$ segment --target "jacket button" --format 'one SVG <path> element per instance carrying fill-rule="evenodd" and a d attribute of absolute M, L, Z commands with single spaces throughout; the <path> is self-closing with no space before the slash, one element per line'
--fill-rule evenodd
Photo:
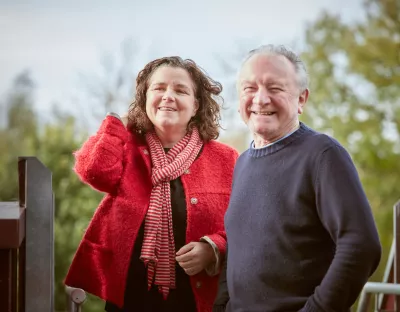
<path fill-rule="evenodd" d="M 149 153 L 147 149 L 144 149 L 143 152 L 143 154 L 148 155 Z"/>
<path fill-rule="evenodd" d="M 196 288 L 199 289 L 202 287 L 202 282 L 201 281 L 197 281 L 195 285 Z"/>
<path fill-rule="evenodd" d="M 198 199 L 196 198 L 191 198 L 191 204 L 197 204 L 198 203 Z"/>
<path fill-rule="evenodd" d="M 190 170 L 188 169 L 183 172 L 186 174 L 190 174 Z"/>

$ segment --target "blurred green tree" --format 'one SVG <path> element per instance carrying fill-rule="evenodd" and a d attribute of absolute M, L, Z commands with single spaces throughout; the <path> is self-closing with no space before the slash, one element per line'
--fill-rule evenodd
<path fill-rule="evenodd" d="M 17 76 L 5 101 L 1 102 L 5 117 L 0 127 L 0 178 L 0 201 L 16 200 L 18 195 L 17 156 L 35 156 L 52 171 L 53 179 L 53 188 L 55 196 L 55 311 L 66 311 L 66 299 L 63 282 L 74 253 L 94 211 L 103 195 L 82 184 L 72 171 L 73 159 L 72 152 L 80 147 L 83 138 L 88 136 L 83 132 L 79 133 L 75 123 L 75 118 L 55 111 L 52 115 L 49 123 L 39 123 L 39 118 L 34 109 L 34 97 L 35 85 L 29 73 L 24 72 Z M 85 311 L 91 312 L 104 310 L 103 302 L 91 296 L 85 306 Z"/>

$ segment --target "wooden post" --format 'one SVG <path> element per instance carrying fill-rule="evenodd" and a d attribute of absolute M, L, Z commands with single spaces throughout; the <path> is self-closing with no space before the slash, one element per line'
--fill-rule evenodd
<path fill-rule="evenodd" d="M 54 312 L 54 251 L 54 231 L 53 227 L 54 221 L 54 195 L 52 189 L 52 173 L 36 157 L 19 157 L 18 162 L 19 192 L 19 202 L 0 202 L 0 312 Z"/>
<path fill-rule="evenodd" d="M 1 249 L 0 252 L 0 311 L 12 311 L 12 292 L 13 288 L 12 277 L 12 262 L 11 249 Z"/>
<path fill-rule="evenodd" d="M 20 189 L 20 200 L 26 207 L 26 231 L 25 246 L 24 250 L 25 254 L 25 264 L 20 266 L 21 271 L 24 276 L 25 284 L 21 304 L 24 312 L 54 312 L 54 204 L 54 196 L 52 188 L 52 172 L 46 167 L 35 157 L 20 157 L 18 162 Z"/>

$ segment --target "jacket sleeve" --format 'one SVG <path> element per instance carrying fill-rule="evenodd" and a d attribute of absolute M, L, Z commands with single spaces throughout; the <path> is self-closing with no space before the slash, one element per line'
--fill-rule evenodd
<path fill-rule="evenodd" d="M 225 230 L 209 235 L 202 237 L 202 241 L 208 242 L 213 248 L 215 255 L 216 261 L 213 266 L 206 269 L 207 274 L 211 276 L 217 275 L 219 273 L 221 264 L 221 260 L 225 257 L 226 253 L 226 249 L 227 239 Z M 240 154 L 234 149 L 230 147 L 230 155 L 231 167 L 229 168 L 233 168 Z M 230 164 L 227 161 L 226 164 Z"/>
<path fill-rule="evenodd" d="M 222 257 L 224 257 L 226 252 L 226 235 L 225 231 L 219 231 L 219 232 L 209 235 L 205 236 L 209 239 L 215 244 L 218 249 L 219 253 Z"/>
<path fill-rule="evenodd" d="M 313 294 L 308 300 L 302 311 L 312 312 L 317 311 L 346 311 L 353 305 L 366 282 L 376 269 L 380 261 L 381 253 L 381 247 L 377 231 L 371 210 L 354 165 L 350 157 L 343 147 L 336 145 L 330 147 L 322 153 L 317 169 L 317 178 L 315 183 L 317 212 L 323 225 L 330 235 L 336 245 L 335 255 L 324 278 Z"/>
<path fill-rule="evenodd" d="M 227 238 L 225 230 L 222 230 L 215 233 L 208 235 L 207 234 L 207 238 L 211 240 L 216 246 L 218 249 L 219 253 L 221 257 L 225 257 L 226 251 Z M 230 147 L 229 152 L 230 153 L 229 157 L 225 163 L 225 165 L 227 169 L 232 171 L 233 174 L 233 169 L 239 155 L 237 151 Z M 226 213 L 225 209 L 224 215 Z M 225 208 L 227 209 L 228 207 Z"/>
<path fill-rule="evenodd" d="M 211 240 L 209 236 L 205 236 L 201 238 L 200 241 L 205 242 L 211 245 L 212 248 L 215 256 L 215 260 L 217 260 L 210 265 L 210 266 L 205 269 L 206 273 L 210 276 L 214 276 L 219 274 L 221 262 L 221 255 L 218 246 Z"/>
<path fill-rule="evenodd" d="M 97 133 L 89 138 L 78 151 L 74 152 L 75 160 L 74 170 L 82 181 L 88 184 L 100 192 L 113 193 L 120 181 L 123 169 L 124 144 L 128 141 L 130 135 L 128 131 L 120 120 L 112 115 L 108 115 L 103 121 Z"/>
<path fill-rule="evenodd" d="M 227 256 L 226 256 L 222 264 L 221 271 L 219 278 L 218 290 L 215 302 L 214 303 L 212 312 L 223 312 L 226 310 L 226 306 L 230 298 L 229 295 L 228 291 L 226 275 L 227 267 Z M 226 253 L 228 247 L 226 245 Z"/>

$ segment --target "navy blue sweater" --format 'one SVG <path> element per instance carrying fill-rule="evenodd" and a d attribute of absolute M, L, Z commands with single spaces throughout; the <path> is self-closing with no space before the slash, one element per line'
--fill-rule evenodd
<path fill-rule="evenodd" d="M 347 311 L 355 301 L 365 283 L 378 266 L 381 255 L 381 246 L 369 204 L 350 156 L 338 142 L 301 124 L 300 128 L 290 136 L 271 146 L 260 149 L 251 148 L 242 154 L 236 164 L 231 198 L 225 221 L 228 244 L 227 268 L 226 275 L 230 299 L 226 310 L 230 312 L 303 311 Z"/>

